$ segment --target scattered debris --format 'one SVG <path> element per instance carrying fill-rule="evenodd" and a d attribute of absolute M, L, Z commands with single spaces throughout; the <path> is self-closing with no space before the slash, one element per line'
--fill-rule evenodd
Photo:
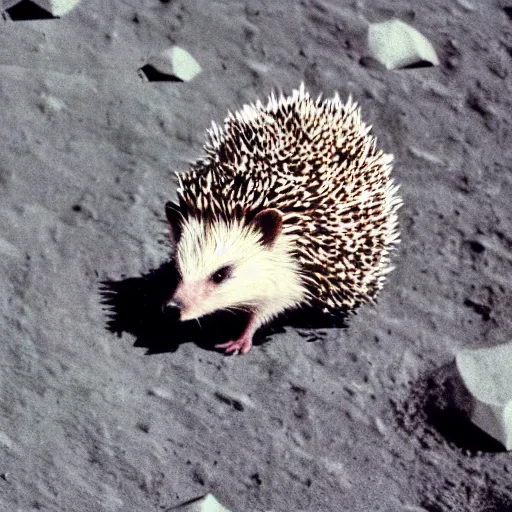
<path fill-rule="evenodd" d="M 446 165 L 444 161 L 435 154 L 425 151 L 413 145 L 409 145 L 408 149 L 409 149 L 410 153 L 417 158 L 424 160 L 426 162 L 436 165 Z"/>
<path fill-rule="evenodd" d="M 510 376 L 512 366 L 512 343 L 494 347 L 460 351 L 456 356 L 456 363 L 457 369 L 467 389 L 471 393 L 473 400 L 470 414 L 470 418 L 473 423 L 485 432 L 502 443 L 507 450 L 512 450 L 512 380 Z"/>
<path fill-rule="evenodd" d="M 243 411 L 245 408 L 242 400 L 239 399 L 217 391 L 214 394 L 215 398 L 217 398 L 220 402 L 224 403 L 229 406 L 238 411 Z"/>
<path fill-rule="evenodd" d="M 77 6 L 80 0 L 8 0 L 4 0 L 3 7 L 11 20 L 16 21 L 38 20 L 47 19 L 53 19 L 58 18 L 70 12 L 73 8 Z"/>
<path fill-rule="evenodd" d="M 201 67 L 195 59 L 185 50 L 179 47 L 175 46 L 164 51 L 158 55 L 150 58 L 146 65 L 139 69 L 139 73 L 142 78 L 148 81 L 173 81 L 186 82 L 191 80 L 197 76 L 201 71 Z"/>
<path fill-rule="evenodd" d="M 187 512 L 230 512 L 229 510 L 221 505 L 212 494 L 208 494 L 201 498 L 194 499 L 176 507 L 170 509 L 174 511 Z"/>
<path fill-rule="evenodd" d="M 386 69 L 396 69 L 410 67 L 422 67 L 439 65 L 439 60 L 433 47 L 429 41 L 417 30 L 400 20 L 396 19 L 392 19 L 384 22 L 371 24 L 369 28 L 368 39 L 368 45 L 371 59 L 372 58 L 384 65 Z"/>

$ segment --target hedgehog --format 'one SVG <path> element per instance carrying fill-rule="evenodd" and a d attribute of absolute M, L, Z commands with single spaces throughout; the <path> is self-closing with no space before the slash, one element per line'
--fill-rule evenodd
<path fill-rule="evenodd" d="M 359 105 L 350 97 L 344 104 L 337 93 L 330 99 L 313 99 L 302 84 L 288 96 L 271 94 L 266 105 L 259 100 L 227 115 L 222 127 L 213 122 L 204 147 L 205 154 L 184 173 L 176 173 L 178 201 L 166 203 L 165 210 L 174 248 L 173 257 L 178 275 L 178 285 L 163 307 L 179 311 L 180 321 L 194 320 L 218 311 L 245 312 L 248 319 L 239 339 L 215 345 L 226 353 L 249 353 L 256 330 L 285 312 L 310 308 L 327 315 L 355 312 L 363 303 L 374 303 L 391 267 L 391 252 L 399 242 L 398 211 L 402 203 L 391 175 L 393 156 L 378 149 L 370 126 L 362 122 Z"/>

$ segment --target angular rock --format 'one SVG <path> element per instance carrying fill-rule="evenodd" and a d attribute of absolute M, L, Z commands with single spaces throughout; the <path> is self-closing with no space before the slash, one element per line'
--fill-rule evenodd
<path fill-rule="evenodd" d="M 33 0 L 36 4 L 50 13 L 54 16 L 58 16 L 59 17 L 65 15 L 73 9 L 79 4 L 81 0 Z"/>
<path fill-rule="evenodd" d="M 185 50 L 176 46 L 165 50 L 158 55 L 150 58 L 145 66 L 141 67 L 139 72 L 143 78 L 149 81 L 177 81 L 186 82 L 191 80 L 197 76 L 201 71 L 201 67 L 197 61 Z"/>
<path fill-rule="evenodd" d="M 368 37 L 369 56 L 384 65 L 386 69 L 397 69 L 407 67 L 435 66 L 439 64 L 439 60 L 433 47 L 429 41 L 418 31 L 412 27 L 398 19 L 393 19 L 384 22 L 371 24 L 369 28 Z"/>
<path fill-rule="evenodd" d="M 470 418 L 473 423 L 488 434 L 502 443 L 508 451 L 512 449 L 512 343 L 490 348 L 463 350 L 456 355 L 456 366 L 464 384 L 473 397 L 473 401 Z"/>
<path fill-rule="evenodd" d="M 171 509 L 172 511 L 181 512 L 230 512 L 229 510 L 221 505 L 212 494 L 208 494 L 201 498 L 192 500 Z"/>

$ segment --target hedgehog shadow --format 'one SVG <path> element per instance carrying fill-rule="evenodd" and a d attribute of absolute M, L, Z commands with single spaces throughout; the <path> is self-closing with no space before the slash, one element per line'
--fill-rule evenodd
<path fill-rule="evenodd" d="M 162 306 L 172 295 L 178 283 L 178 276 L 174 263 L 170 261 L 140 277 L 132 277 L 119 280 L 105 280 L 100 283 L 99 293 L 106 316 L 106 329 L 120 338 L 124 332 L 135 337 L 134 347 L 146 348 L 146 354 L 168 353 L 177 351 L 180 345 L 193 342 L 201 348 L 207 350 L 216 350 L 214 345 L 238 338 L 247 324 L 248 314 L 243 312 L 219 311 L 203 317 L 198 321 L 180 322 L 176 316 L 163 312 Z M 253 344 L 257 346 L 266 342 L 271 335 L 284 332 L 286 326 L 309 329 L 336 327 L 345 329 L 347 314 L 343 312 L 336 317 L 328 316 L 315 309 L 298 309 L 291 312 L 283 314 L 267 325 L 259 329 L 254 336 Z"/>

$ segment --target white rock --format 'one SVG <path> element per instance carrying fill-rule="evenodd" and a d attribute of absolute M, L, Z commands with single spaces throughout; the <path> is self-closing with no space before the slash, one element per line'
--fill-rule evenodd
<path fill-rule="evenodd" d="M 185 50 L 176 46 L 163 51 L 158 55 L 150 58 L 147 64 L 153 67 L 158 71 L 165 74 L 173 76 L 183 81 L 189 81 L 196 77 L 201 71 L 201 67 L 197 61 Z"/>
<path fill-rule="evenodd" d="M 54 16 L 63 16 L 69 12 L 79 4 L 81 0 L 33 0 L 38 6 L 44 9 L 50 13 Z"/>
<path fill-rule="evenodd" d="M 438 65 L 439 61 L 435 51 L 430 42 L 417 30 L 398 19 L 394 19 L 379 23 L 371 24 L 369 28 L 368 39 L 368 45 L 371 57 L 378 61 L 388 69 L 396 69 L 426 61 L 434 65 Z"/>
<path fill-rule="evenodd" d="M 462 350 L 456 356 L 456 366 L 465 386 L 474 398 L 474 402 L 471 414 L 471 421 L 480 428 L 503 444 L 507 450 L 512 450 L 512 343 L 489 348 L 469 350 Z"/>
<path fill-rule="evenodd" d="M 212 494 L 208 494 L 203 497 L 196 500 L 190 501 L 186 503 L 172 509 L 170 509 L 174 511 L 185 512 L 230 512 L 229 510 L 221 505 Z"/>

